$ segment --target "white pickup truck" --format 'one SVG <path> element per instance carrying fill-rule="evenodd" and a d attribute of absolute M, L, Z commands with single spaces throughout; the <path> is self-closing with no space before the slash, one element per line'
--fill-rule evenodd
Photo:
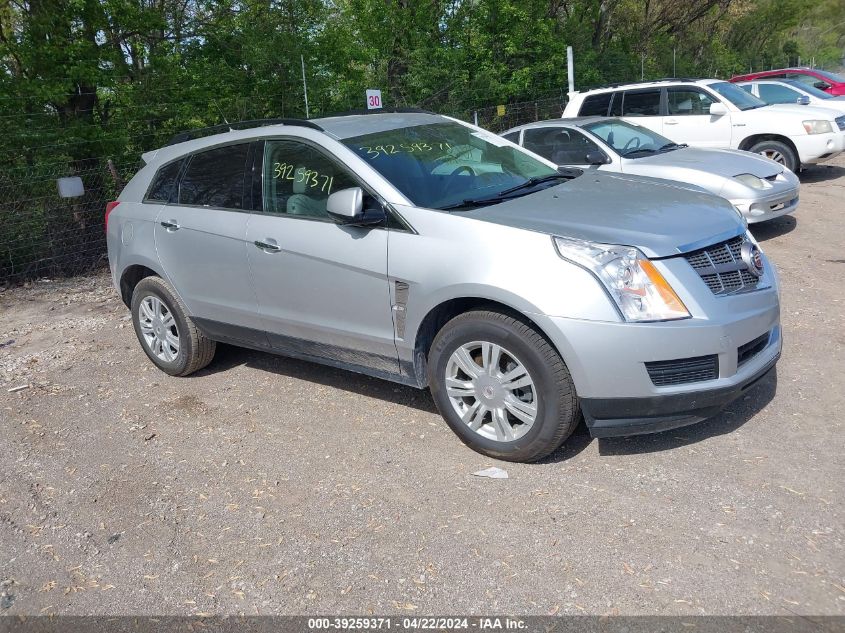
<path fill-rule="evenodd" d="M 792 104 L 767 104 L 734 84 L 716 79 L 669 79 L 650 82 L 614 85 L 589 91 L 570 93 L 570 99 L 563 113 L 563 118 L 582 116 L 620 116 L 652 130 L 676 142 L 699 147 L 740 149 L 759 153 L 797 172 L 804 164 L 818 163 L 833 158 L 845 149 L 845 117 L 839 112 L 825 108 Z"/>

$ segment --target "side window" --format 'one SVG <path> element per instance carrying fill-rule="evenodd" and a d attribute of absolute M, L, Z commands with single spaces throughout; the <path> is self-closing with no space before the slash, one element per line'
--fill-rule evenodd
<path fill-rule="evenodd" d="M 501 135 L 506 139 L 516 144 L 519 144 L 519 136 L 520 132 L 518 131 L 517 131 Z"/>
<path fill-rule="evenodd" d="M 814 86 L 818 83 L 827 83 L 814 76 L 808 74 L 802 73 L 790 73 L 786 75 L 788 78 L 796 80 L 802 83 L 810 86 Z"/>
<path fill-rule="evenodd" d="M 775 84 L 759 83 L 758 88 L 760 98 L 767 103 L 771 104 L 776 103 L 795 103 L 801 95 L 798 91 L 792 89 L 785 86 Z"/>
<path fill-rule="evenodd" d="M 180 204 L 235 209 L 241 209 L 243 205 L 244 169 L 249 147 L 248 142 L 236 145 L 221 147 L 198 153 L 192 156 L 179 186 L 178 200 Z"/>
<path fill-rule="evenodd" d="M 359 185 L 352 176 L 319 151 L 301 142 L 282 140 L 268 140 L 265 144 L 263 168 L 263 189 L 264 211 L 268 213 L 302 216 L 314 218 L 329 219 L 326 209 L 327 199 L 330 193 Z"/>
<path fill-rule="evenodd" d="M 149 188 L 144 200 L 154 202 L 167 203 L 176 201 L 178 178 L 185 161 L 183 158 L 161 167 L 155 175 Z"/>
<path fill-rule="evenodd" d="M 694 115 L 708 115 L 710 106 L 715 101 L 703 92 L 697 90 L 684 88 L 668 88 L 667 95 L 668 114 L 677 116 Z"/>
<path fill-rule="evenodd" d="M 587 164 L 586 156 L 588 152 L 599 151 L 599 147 L 582 133 L 572 129 L 555 127 L 525 129 L 524 146 L 528 149 L 559 165 L 570 165 Z"/>
<path fill-rule="evenodd" d="M 660 116 L 660 89 L 651 89 L 653 90 L 630 91 L 626 91 L 624 95 L 624 99 L 623 116 Z"/>
<path fill-rule="evenodd" d="M 579 111 L 579 116 L 607 116 L 607 114 L 613 92 L 608 92 L 599 94 L 586 97 Z"/>

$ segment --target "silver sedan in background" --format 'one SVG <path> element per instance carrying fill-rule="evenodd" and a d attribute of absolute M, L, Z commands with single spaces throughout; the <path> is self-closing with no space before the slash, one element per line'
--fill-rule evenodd
<path fill-rule="evenodd" d="M 795 211 L 798 205 L 800 184 L 796 175 L 782 165 L 756 154 L 738 150 L 692 148 L 672 141 L 646 128 L 617 118 L 588 117 L 563 120 L 552 120 L 533 123 L 508 130 L 502 136 L 561 166 L 572 166 L 665 179 L 695 185 L 729 200 L 750 223 L 766 221 Z"/>

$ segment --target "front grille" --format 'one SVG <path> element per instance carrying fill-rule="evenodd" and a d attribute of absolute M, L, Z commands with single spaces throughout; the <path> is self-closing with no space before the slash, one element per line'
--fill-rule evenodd
<path fill-rule="evenodd" d="M 752 290 L 756 288 L 759 282 L 759 277 L 751 273 L 741 256 L 742 245 L 746 241 L 744 236 L 738 236 L 727 241 L 696 251 L 686 254 L 684 257 L 714 294 L 723 295 L 745 290 Z"/>
<path fill-rule="evenodd" d="M 764 349 L 767 345 L 769 340 L 770 335 L 768 332 L 741 346 L 737 350 L 737 367 L 741 366 L 750 360 Z"/>
<path fill-rule="evenodd" d="M 841 131 L 845 130 L 845 115 L 842 116 L 838 117 L 835 120 L 835 121 L 838 127 Z"/>
<path fill-rule="evenodd" d="M 713 355 L 674 360 L 646 362 L 645 366 L 652 381 L 655 386 L 661 386 L 676 385 L 711 380 L 718 378 L 718 355 Z"/>

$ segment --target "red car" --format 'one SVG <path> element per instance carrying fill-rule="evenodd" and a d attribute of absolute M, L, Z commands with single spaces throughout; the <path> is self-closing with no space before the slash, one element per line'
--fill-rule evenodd
<path fill-rule="evenodd" d="M 804 68 L 786 68 L 747 74 L 731 77 L 730 82 L 748 81 L 765 78 L 772 79 L 793 79 L 827 92 L 835 96 L 845 95 L 845 77 L 831 72 L 816 69 Z"/>

